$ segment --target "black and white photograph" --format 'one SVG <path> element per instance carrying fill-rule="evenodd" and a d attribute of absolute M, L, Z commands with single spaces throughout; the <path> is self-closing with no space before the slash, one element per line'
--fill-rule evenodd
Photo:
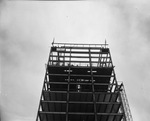
<path fill-rule="evenodd" d="M 149 121 L 150 117 L 150 54 L 150 26 L 150 0 L 61 0 L 1 0 L 0 3 L 0 121 Z"/>

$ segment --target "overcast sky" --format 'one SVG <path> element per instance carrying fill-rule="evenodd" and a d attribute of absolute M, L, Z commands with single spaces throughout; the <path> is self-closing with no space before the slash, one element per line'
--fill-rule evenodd
<path fill-rule="evenodd" d="M 0 4 L 0 43 L 1 47 L 0 66 L 1 70 L 0 71 L 1 83 L 0 81 L 1 107 L 2 121 L 35 121 L 45 72 L 45 64 L 47 62 L 49 51 L 53 39 L 55 36 L 55 42 L 86 43 L 104 43 L 105 39 L 106 38 L 110 48 L 117 79 L 119 81 L 123 81 L 126 91 L 130 107 L 134 121 L 149 121 L 150 117 L 150 63 L 150 40 L 150 4 L 149 0 L 127 0 L 122 2 L 121 0 L 100 0 L 98 1 L 73 1 L 69 2 L 59 1 L 44 2 L 36 1 L 2 1 Z"/>

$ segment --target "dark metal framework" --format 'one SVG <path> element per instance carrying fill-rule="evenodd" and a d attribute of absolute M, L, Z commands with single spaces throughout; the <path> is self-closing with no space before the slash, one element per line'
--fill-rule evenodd
<path fill-rule="evenodd" d="M 107 44 L 83 44 L 61 43 L 53 43 L 51 48 L 46 70 L 44 82 L 37 116 L 36 121 L 132 121 L 132 119 L 127 100 L 125 93 L 123 84 L 118 84 L 116 78 L 112 61 L 109 49 Z"/>

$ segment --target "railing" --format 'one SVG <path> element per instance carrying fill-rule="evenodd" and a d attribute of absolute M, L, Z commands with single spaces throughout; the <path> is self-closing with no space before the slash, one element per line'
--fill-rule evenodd
<path fill-rule="evenodd" d="M 53 46 L 62 47 L 60 46 L 65 47 L 97 47 L 104 48 L 108 48 L 108 44 L 104 43 L 106 44 L 82 44 L 68 43 L 52 43 Z"/>
<path fill-rule="evenodd" d="M 130 109 L 128 101 L 125 90 L 123 83 L 121 83 L 120 87 L 121 91 L 120 92 L 121 96 L 124 109 L 125 113 L 126 121 L 133 121 L 133 120 Z"/>

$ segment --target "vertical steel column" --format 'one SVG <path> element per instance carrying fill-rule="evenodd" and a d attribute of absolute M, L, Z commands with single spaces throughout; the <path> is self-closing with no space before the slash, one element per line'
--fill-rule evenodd
<path fill-rule="evenodd" d="M 100 51 L 98 59 L 97 67 L 101 67 L 101 58 L 102 60 L 101 56 L 102 58 L 101 53 L 101 48 Z"/>
<path fill-rule="evenodd" d="M 95 121 L 97 121 L 97 116 L 96 103 L 95 92 L 94 87 L 93 74 L 92 64 L 91 55 L 91 51 L 89 47 L 89 55 L 90 69 L 91 73 L 92 87 L 92 93 L 93 97 L 94 109 Z"/>
<path fill-rule="evenodd" d="M 70 86 L 70 67 L 71 63 L 70 65 L 71 61 L 71 47 L 70 49 L 70 54 L 68 68 L 69 66 L 68 79 L 68 83 L 67 96 L 67 100 L 66 113 L 66 121 L 68 121 L 68 117 L 69 107 L 69 100 Z"/>

